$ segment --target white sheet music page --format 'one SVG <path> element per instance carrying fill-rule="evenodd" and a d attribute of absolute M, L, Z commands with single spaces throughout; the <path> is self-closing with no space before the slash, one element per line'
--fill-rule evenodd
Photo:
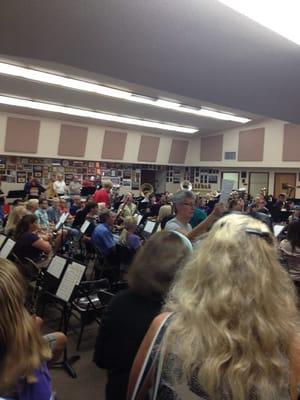
<path fill-rule="evenodd" d="M 222 183 L 220 199 L 219 202 L 224 204 L 226 206 L 234 185 L 234 181 L 233 180 L 229 180 L 223 179 Z"/>
<path fill-rule="evenodd" d="M 3 247 L 0 252 L 0 257 L 3 258 L 7 258 L 7 257 L 13 248 L 15 244 L 15 241 L 11 240 L 13 239 L 8 239 Z"/>
<path fill-rule="evenodd" d="M 91 222 L 87 220 L 85 220 L 85 221 L 81 227 L 80 230 L 82 234 L 84 234 L 89 226 Z"/>
<path fill-rule="evenodd" d="M 60 298 L 66 301 L 69 301 L 75 286 L 79 284 L 85 271 L 86 267 L 83 265 L 74 262 L 71 264 L 69 264 L 61 282 L 57 290 L 56 295 Z"/>
<path fill-rule="evenodd" d="M 150 234 L 151 234 L 155 226 L 155 222 L 151 221 L 147 221 L 144 228 L 144 231 Z"/>
<path fill-rule="evenodd" d="M 277 224 L 273 226 L 274 236 L 277 237 L 278 237 L 281 232 L 282 232 L 285 227 L 286 226 L 282 225 Z"/>
<path fill-rule="evenodd" d="M 0 234 L 0 247 L 1 247 L 6 239 L 6 236 L 2 234 Z"/>
<path fill-rule="evenodd" d="M 60 279 L 61 275 L 66 264 L 67 260 L 59 256 L 54 256 L 50 264 L 47 269 L 47 272 L 53 276 L 59 279 Z"/>
<path fill-rule="evenodd" d="M 70 213 L 66 212 L 61 215 L 59 220 L 55 227 L 56 230 L 60 229 L 60 227 L 64 224 L 67 219 L 67 217 L 70 215 L 68 214 Z"/>

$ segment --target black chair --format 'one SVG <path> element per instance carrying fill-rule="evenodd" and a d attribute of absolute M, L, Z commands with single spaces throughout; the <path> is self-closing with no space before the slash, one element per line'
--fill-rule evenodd
<path fill-rule="evenodd" d="M 101 320 L 102 314 L 106 306 L 113 296 L 113 294 L 104 289 L 109 289 L 109 281 L 106 279 L 101 279 L 96 281 L 88 281 L 82 282 L 78 287 L 75 295 L 71 304 L 71 315 L 75 316 L 78 319 L 80 319 L 80 331 L 77 343 L 76 349 L 79 350 L 82 338 L 84 327 L 91 322 L 96 321 L 99 326 L 101 324 Z"/>
<path fill-rule="evenodd" d="M 36 309 L 38 297 L 39 288 L 43 277 L 43 271 L 33 260 L 26 256 L 23 262 L 20 258 L 13 252 L 9 255 L 9 259 L 14 262 L 18 269 L 24 277 L 28 284 L 28 290 L 26 298 L 26 306 L 31 313 L 36 313 Z"/>
<path fill-rule="evenodd" d="M 120 280 L 120 260 L 119 255 L 117 251 L 110 255 L 104 256 L 100 250 L 94 245 L 96 256 L 94 267 L 94 275 L 96 279 L 107 278 L 111 284 Z"/>

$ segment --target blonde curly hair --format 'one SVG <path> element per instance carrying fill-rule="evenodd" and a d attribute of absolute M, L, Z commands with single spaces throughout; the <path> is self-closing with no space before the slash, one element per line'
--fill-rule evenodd
<path fill-rule="evenodd" d="M 221 218 L 213 227 L 194 257 L 180 272 L 170 292 L 165 309 L 176 312 L 164 338 L 164 346 L 167 352 L 176 354 L 182 366 L 183 375 L 188 382 L 194 374 L 205 391 L 214 399 L 220 397 L 220 390 L 229 394 L 233 400 L 246 400 L 253 388 L 261 399 L 279 399 L 278 394 L 288 387 L 288 374 L 287 367 L 292 343 L 299 342 L 299 324 L 294 286 L 287 273 L 279 264 L 273 240 L 273 236 L 265 224 L 248 216 L 232 214 Z"/>

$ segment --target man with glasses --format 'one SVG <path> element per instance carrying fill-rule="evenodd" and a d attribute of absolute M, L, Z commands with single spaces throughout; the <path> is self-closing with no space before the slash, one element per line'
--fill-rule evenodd
<path fill-rule="evenodd" d="M 170 231 L 177 231 L 183 234 L 192 241 L 196 241 L 197 237 L 206 232 L 218 218 L 219 218 L 223 211 L 223 204 L 217 204 L 209 216 L 205 220 L 200 223 L 193 229 L 189 222 L 193 216 L 194 212 L 195 204 L 195 196 L 192 191 L 183 190 L 178 192 L 173 195 L 172 200 L 175 210 L 176 217 L 168 221 L 165 227 L 165 230 Z"/>

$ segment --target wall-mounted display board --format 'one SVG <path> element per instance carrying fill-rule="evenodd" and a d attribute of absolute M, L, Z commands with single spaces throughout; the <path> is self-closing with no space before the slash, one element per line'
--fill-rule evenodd
<path fill-rule="evenodd" d="M 77 176 L 80 181 L 89 180 L 93 177 L 97 181 L 106 180 L 110 179 L 115 185 L 125 186 L 127 190 L 139 190 L 142 170 L 166 171 L 166 183 L 179 184 L 184 179 L 189 180 L 193 186 L 193 190 L 210 189 L 215 189 L 220 183 L 219 170 L 194 167 L 189 167 L 167 166 L 147 164 L 138 164 L 118 163 L 94 161 L 62 159 L 40 158 L 9 156 L 0 156 L 0 180 L 4 182 L 24 184 L 31 176 L 39 179 L 42 185 L 46 186 L 56 174 L 62 173 L 67 184 L 72 180 L 74 175 Z"/>

